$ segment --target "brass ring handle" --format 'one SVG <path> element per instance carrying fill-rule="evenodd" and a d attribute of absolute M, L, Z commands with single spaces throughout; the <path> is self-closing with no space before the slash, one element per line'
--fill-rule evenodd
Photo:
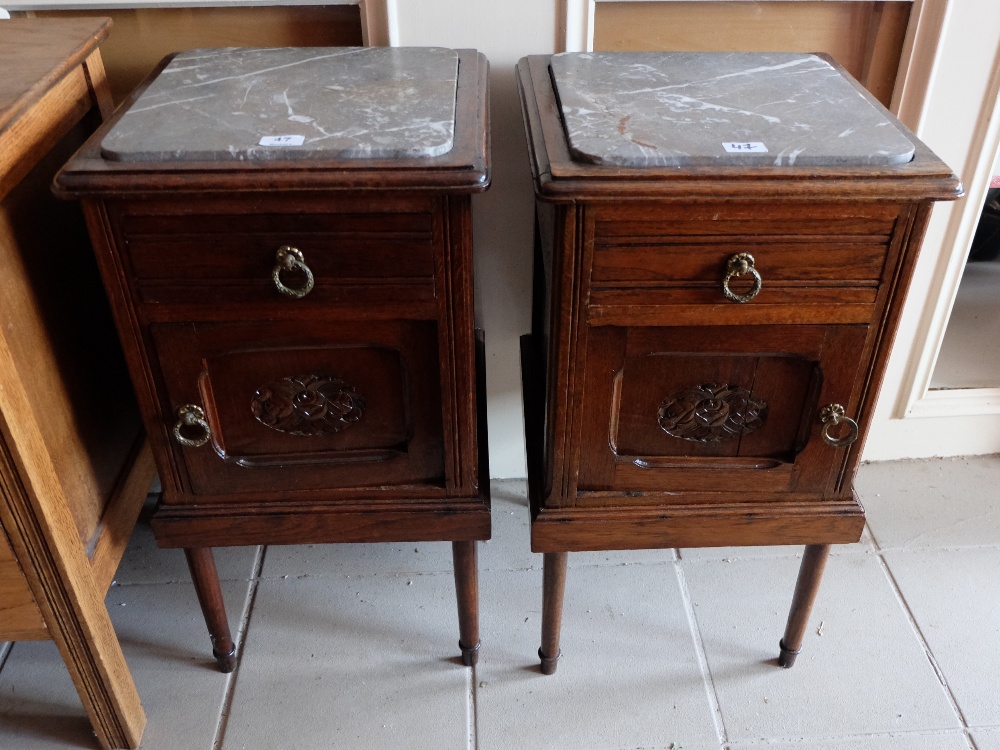
<path fill-rule="evenodd" d="M 748 253 L 738 253 L 729 258 L 727 262 L 727 272 L 722 283 L 724 295 L 729 299 L 738 303 L 745 303 L 751 301 L 762 289 L 762 277 L 754 267 L 754 257 Z M 744 294 L 736 294 L 729 287 L 730 280 L 748 274 L 753 277 L 754 284 L 751 290 Z"/>
<path fill-rule="evenodd" d="M 202 408 L 196 405 L 189 404 L 181 406 L 177 410 L 178 419 L 173 428 L 173 435 L 178 443 L 187 447 L 201 447 L 209 441 L 211 435 L 210 427 L 205 418 L 205 414 Z M 181 430 L 192 427 L 201 429 L 202 434 L 193 438 L 185 436 Z"/>
<path fill-rule="evenodd" d="M 299 249 L 289 246 L 281 246 L 276 253 L 276 263 L 272 272 L 272 278 L 277 289 L 282 294 L 295 298 L 301 298 L 307 295 L 314 288 L 314 277 L 312 271 L 305 263 L 303 254 Z M 297 271 L 305 275 L 305 280 L 302 286 L 297 288 L 285 286 L 280 277 L 282 271 Z"/>
<path fill-rule="evenodd" d="M 837 448 L 849 446 L 856 441 L 859 435 L 859 427 L 856 421 L 846 416 L 846 411 L 841 404 L 829 404 L 821 409 L 820 418 L 823 424 L 822 433 L 823 440 L 830 445 Z M 839 438 L 831 436 L 831 430 L 838 425 L 846 425 L 849 433 Z"/>

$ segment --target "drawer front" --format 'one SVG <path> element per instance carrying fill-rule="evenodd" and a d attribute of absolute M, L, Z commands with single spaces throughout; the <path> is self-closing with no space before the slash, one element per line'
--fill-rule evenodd
<path fill-rule="evenodd" d="M 836 284 L 875 284 L 881 277 L 888 249 L 888 238 L 857 237 L 853 242 L 836 242 L 827 237 L 805 240 L 800 237 L 756 237 L 743 236 L 730 238 L 708 237 L 696 239 L 684 238 L 652 244 L 606 245 L 595 246 L 592 279 L 593 286 L 619 286 L 635 284 L 704 284 L 719 289 L 728 272 L 730 259 L 741 252 L 752 255 L 754 269 L 761 275 L 762 289 L 787 282 L 807 282 L 821 285 Z M 733 277 L 729 284 L 734 292 L 745 293 L 752 288 L 752 277 L 746 274 L 744 278 Z"/>
<path fill-rule="evenodd" d="M 444 473 L 437 329 L 433 322 L 316 321 L 297 323 L 153 325 L 151 332 L 166 389 L 162 410 L 174 460 L 193 495 L 229 496 L 220 500 L 238 502 L 255 493 L 275 493 L 294 499 L 296 491 L 334 488 L 421 485 L 442 486 Z"/>
<path fill-rule="evenodd" d="M 866 326 L 759 326 L 739 329 L 717 327 L 635 328 L 601 327 L 589 331 L 584 401 L 579 487 L 580 491 L 697 492 L 732 492 L 732 503 L 751 492 L 806 493 L 830 493 L 845 451 L 824 441 L 821 411 L 828 404 L 840 404 L 848 417 L 856 410 L 855 381 L 867 334 Z M 830 433 L 833 438 L 844 437 L 844 423 Z"/>
<path fill-rule="evenodd" d="M 433 211 L 406 213 L 326 213 L 288 214 L 274 213 L 155 215 L 125 215 L 121 221 L 122 242 L 141 302 L 156 304 L 199 304 L 208 299 L 221 303 L 279 303 L 290 298 L 300 298 L 305 304 L 362 300 L 381 294 L 388 300 L 431 300 L 435 293 L 435 251 L 442 239 Z"/>
<path fill-rule="evenodd" d="M 592 280 L 594 287 L 632 285 L 709 285 L 719 288 L 730 269 L 729 259 L 740 253 L 749 253 L 766 289 L 789 284 L 874 285 L 881 278 L 899 207 L 892 206 L 842 205 L 820 206 L 682 206 L 638 204 L 611 208 L 599 206 L 594 209 L 594 254 Z M 736 293 L 745 293 L 752 287 L 752 275 L 734 276 L 729 282 Z"/>

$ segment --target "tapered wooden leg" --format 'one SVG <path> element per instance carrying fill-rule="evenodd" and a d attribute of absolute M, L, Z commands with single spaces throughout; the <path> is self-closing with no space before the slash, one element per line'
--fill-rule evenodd
<path fill-rule="evenodd" d="M 475 541 L 454 541 L 453 546 L 453 555 L 460 635 L 459 646 L 461 650 L 463 663 L 468 667 L 477 664 L 480 645 L 479 630 L 477 545 Z"/>
<path fill-rule="evenodd" d="M 561 653 L 559 645 L 568 553 L 560 553 L 544 553 L 543 558 L 543 598 L 542 621 L 542 642 L 538 654 L 541 661 L 541 672 L 549 676 L 555 672 Z"/>
<path fill-rule="evenodd" d="M 779 643 L 780 651 L 778 662 L 781 667 L 788 668 L 792 667 L 801 648 L 804 634 L 830 551 L 830 545 L 808 545 L 805 549 L 783 638 Z"/>
<path fill-rule="evenodd" d="M 213 654 L 216 659 L 219 670 L 224 673 L 231 673 L 236 667 L 236 647 L 232 638 L 226 614 L 217 570 L 211 548 L 205 547 L 197 547 L 184 550 L 197 594 L 213 646 Z"/>

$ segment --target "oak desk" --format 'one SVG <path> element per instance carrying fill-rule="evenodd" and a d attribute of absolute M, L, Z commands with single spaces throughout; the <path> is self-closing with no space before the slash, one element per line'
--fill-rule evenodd
<path fill-rule="evenodd" d="M 103 602 L 106 593 L 154 475 L 153 464 L 79 208 L 55 200 L 49 191 L 52 175 L 112 109 L 98 46 L 111 25 L 107 20 L 53 20 L 17 19 L 0 21 L 0 239 L 0 607 L 0 640 L 53 639 L 61 652 L 102 747 L 136 747 L 146 719 Z"/>

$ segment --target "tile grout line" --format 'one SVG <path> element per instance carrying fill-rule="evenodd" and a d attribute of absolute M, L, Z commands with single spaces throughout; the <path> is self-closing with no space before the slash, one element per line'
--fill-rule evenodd
<path fill-rule="evenodd" d="M 928 661 L 945 693 L 946 697 L 967 735 L 970 728 L 968 722 L 935 657 L 928 642 L 921 629 L 896 579 L 883 555 L 883 549 L 869 528 L 872 538 L 872 542 L 876 558 L 911 628 L 917 637 Z"/>
<path fill-rule="evenodd" d="M 262 578 L 261 574 L 267 549 L 266 545 L 261 545 L 258 550 L 251 577 L 249 581 L 250 587 L 240 620 L 240 624 L 237 633 L 237 642 L 238 654 L 236 667 L 232 673 L 227 676 L 226 687 L 213 741 L 211 746 L 212 750 L 221 750 L 228 725 L 236 683 L 242 664 L 242 657 L 245 650 L 247 633 L 249 629 L 249 621 L 255 604 L 260 582 Z"/>
<path fill-rule="evenodd" d="M 479 733 L 477 689 L 477 667 L 474 665 L 469 668 L 470 681 L 468 719 L 470 723 L 469 740 L 469 750 L 478 750 L 479 746 Z"/>
<path fill-rule="evenodd" d="M 720 747 L 728 747 L 729 741 L 713 677 L 709 668 L 702 634 L 698 626 L 697 619 L 690 593 L 679 559 L 673 563 L 682 601 L 687 619 L 697 659 L 699 670 L 702 676 L 704 689 L 712 711 L 713 721 Z"/>
<path fill-rule="evenodd" d="M 960 732 L 968 739 L 968 732 L 958 728 L 952 729 L 890 730 L 871 733 L 862 732 L 855 734 L 832 735 L 828 734 L 804 737 L 800 735 L 784 737 L 783 736 L 741 740 L 731 746 L 731 750 L 740 750 L 753 747 L 775 747 L 775 743 L 782 745 L 813 741 L 821 741 L 830 740 L 839 742 L 845 740 L 861 740 L 877 738 L 910 737 L 948 737 Z M 795 747 L 803 747 L 800 743 Z"/>
<path fill-rule="evenodd" d="M 12 652 L 13 646 L 13 642 L 7 642 L 0 644 L 0 672 L 6 664 L 9 657 Z"/>

